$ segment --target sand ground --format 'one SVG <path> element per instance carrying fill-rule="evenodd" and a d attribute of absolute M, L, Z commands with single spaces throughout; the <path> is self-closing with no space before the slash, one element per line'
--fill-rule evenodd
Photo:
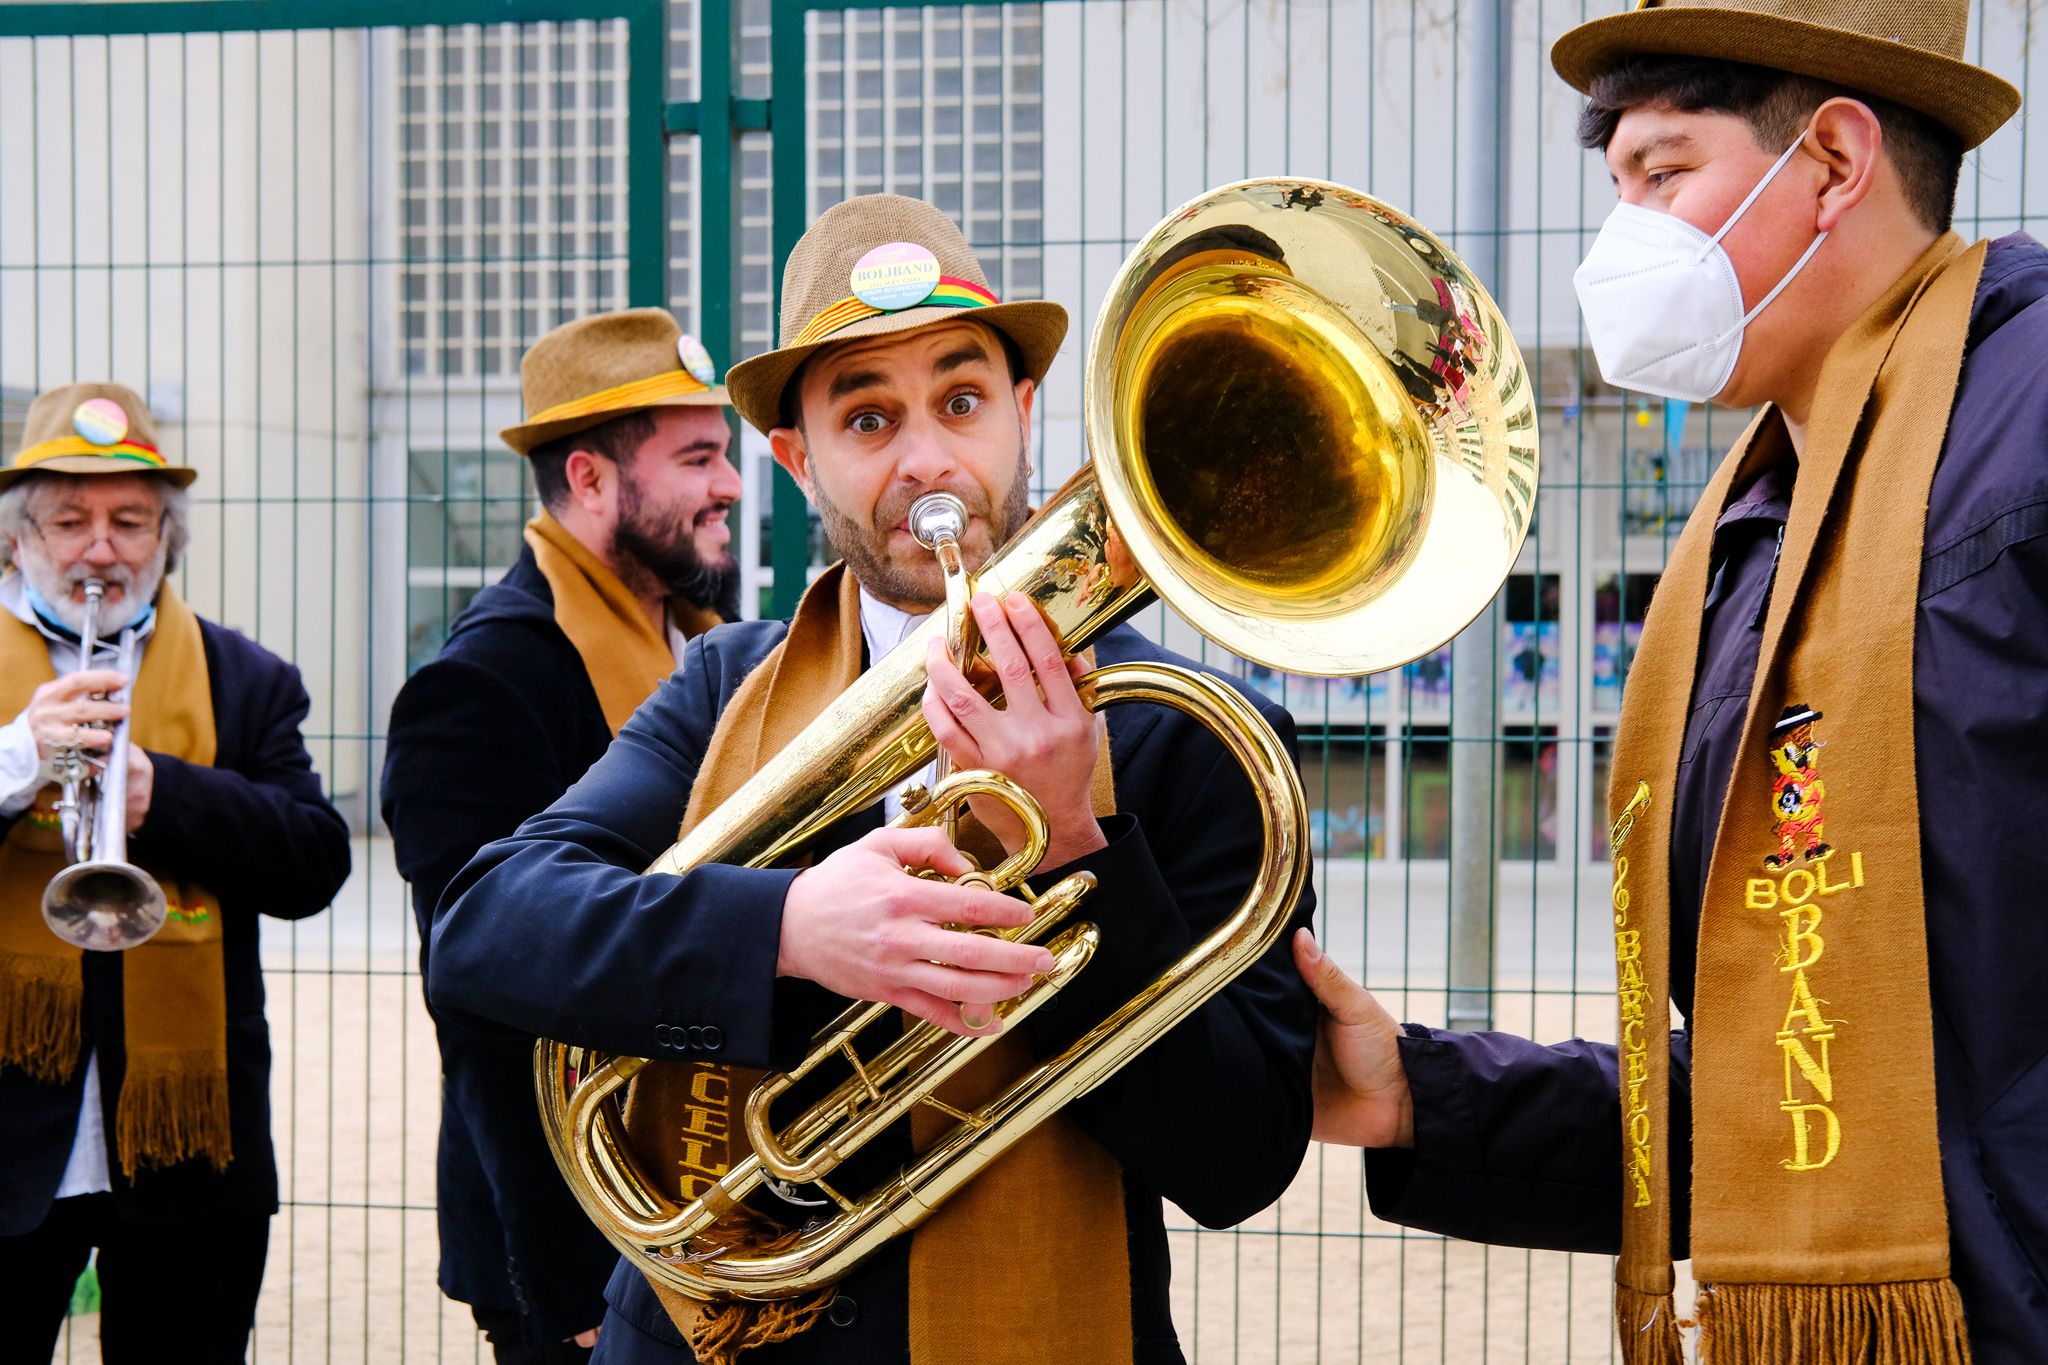
<path fill-rule="evenodd" d="M 410 915 L 383 842 L 358 843 L 357 874 L 333 912 L 300 925 L 267 925 L 265 948 L 275 1060 L 273 1122 L 286 1206 L 275 1221 L 252 1361 L 485 1361 L 490 1357 L 464 1310 L 435 1289 L 434 1156 L 439 1067 L 416 973 Z M 1483 1248 L 1383 1225 L 1366 1212 L 1358 1152 L 1316 1146 L 1278 1206 L 1229 1232 L 1196 1231 L 1171 1207 L 1175 1315 L 1191 1362 L 1555 1363 L 1613 1360 L 1607 1258 Z M 1596 887 L 1503 886 L 1499 978 L 1521 988 L 1495 997 L 1499 1025 L 1551 1039 L 1613 1027 Z M 1443 929 L 1435 887 L 1410 872 L 1394 887 L 1354 865 L 1327 870 L 1322 886 L 1329 948 L 1373 983 L 1416 987 L 1381 993 L 1403 1017 L 1441 1018 Z M 96 1320 L 74 1318 L 59 1360 L 98 1361 Z M 1519 931 L 1513 907 L 1526 898 Z"/>

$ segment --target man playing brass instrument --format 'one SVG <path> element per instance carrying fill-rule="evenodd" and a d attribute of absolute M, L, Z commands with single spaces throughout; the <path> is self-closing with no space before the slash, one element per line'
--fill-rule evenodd
<path fill-rule="evenodd" d="M 780 347 L 731 370 L 732 399 L 815 506 L 842 561 L 811 587 L 791 622 L 740 622 L 709 631 L 568 795 L 462 870 L 436 913 L 427 989 L 438 1008 L 625 1055 L 676 1060 L 689 1083 L 635 1090 L 628 1130 L 671 1197 L 692 1198 L 745 1151 L 735 1115 L 751 1081 L 742 1068 L 787 1068 L 848 999 L 884 1002 L 955 1033 L 973 1033 L 962 1009 L 1010 999 L 1051 962 L 1044 949 L 961 931 L 1026 922 L 1020 900 L 906 874 L 906 867 L 959 875 L 971 865 L 936 829 L 880 829 L 895 797 L 828 829 L 809 868 L 763 871 L 710 863 L 679 877 L 638 873 L 675 840 L 677 823 L 712 808 L 945 599 L 940 569 L 905 524 L 915 498 L 944 490 L 965 504 L 964 560 L 974 570 L 1025 520 L 1031 403 L 1067 328 L 1064 311 L 1050 302 L 999 302 L 954 223 L 926 203 L 875 195 L 832 208 L 803 236 L 785 267 Z M 908 1238 L 900 1236 L 834 1288 L 805 1299 L 706 1307 L 652 1286 L 627 1263 L 612 1277 L 599 1359 L 661 1361 L 1178 1362 L 1169 1310 L 1162 1195 L 1206 1225 L 1234 1224 L 1277 1198 L 1298 1166 L 1307 1139 L 1311 1004 L 1277 947 L 1113 1078 L 1028 1135 Z M 1050 842 L 1034 884 L 1083 868 L 1100 879 L 1086 916 L 1101 925 L 1101 948 L 1071 985 L 983 1056 L 993 1082 L 1072 1041 L 1206 934 L 1243 897 L 1261 848 L 1261 815 L 1242 772 L 1208 732 L 1174 712 L 1136 705 L 1090 714 L 1051 633 L 1029 602 L 979 596 L 970 609 L 1001 679 L 1001 707 L 982 698 L 934 643 L 923 713 L 951 761 L 1010 774 L 1044 807 Z M 857 1192 L 907 1161 L 914 1139 L 899 1126 L 832 1178 Z M 755 1209 L 782 1228 L 805 1222 L 818 1192 L 798 1188 Z M 1161 655 L 1127 627 L 1098 638 L 1095 663 Z M 979 810 L 984 864 L 1019 836 L 999 812 Z M 1258 704 L 1291 741 L 1285 712 Z"/>
<path fill-rule="evenodd" d="M 742 491 L 729 457 L 728 400 L 706 352 L 663 308 L 641 308 L 583 318 L 560 326 L 534 344 L 521 362 L 526 419 L 503 438 L 530 461 L 543 509 L 527 526 L 520 560 L 458 617 L 439 656 L 410 677 L 393 707 L 381 802 L 399 869 L 411 886 L 424 944 L 441 891 L 476 851 L 550 805 L 599 757 L 638 705 L 676 668 L 686 639 L 737 613 L 737 570 L 726 513 Z M 502 1365 L 584 1359 L 604 1310 L 602 1291 L 617 1255 L 576 1205 L 550 1157 L 533 1103 L 532 1039 L 476 1030 L 436 1013 L 444 1080 L 438 1172 L 441 1288 L 470 1307 Z"/>
<path fill-rule="evenodd" d="M 348 876 L 347 827 L 326 800 L 298 729 L 310 706 L 296 670 L 246 638 L 195 616 L 166 577 L 187 539 L 185 492 L 195 471 L 168 463 L 141 399 L 121 385 L 71 384 L 38 397 L 26 416 L 22 446 L 0 480 L 0 715 L 14 718 L 0 730 L 0 1282 L 8 1308 L 0 1327 L 0 1357 L 48 1359 L 89 1254 L 97 1247 L 106 1361 L 241 1359 L 251 1327 L 278 1193 L 269 1124 L 269 1049 L 258 955 L 258 913 L 294 920 L 322 910 Z M 45 886 L 67 863 L 48 766 L 63 750 L 103 751 L 126 716 L 131 740 L 125 801 L 129 859 L 162 885 L 168 910 L 160 932 L 125 952 L 81 951 L 53 933 L 40 913 Z M 106 653 L 79 667 L 88 579 L 105 585 L 96 636 L 104 646 L 128 631 L 140 658 L 129 703 L 96 699 L 130 686 Z"/>

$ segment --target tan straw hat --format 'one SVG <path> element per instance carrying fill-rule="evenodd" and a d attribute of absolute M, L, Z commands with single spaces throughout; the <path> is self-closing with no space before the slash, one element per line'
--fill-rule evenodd
<path fill-rule="evenodd" d="M 941 209 L 914 198 L 884 194 L 856 197 L 828 209 L 801 237 L 787 260 L 782 277 L 780 347 L 734 365 L 728 376 L 733 404 L 750 424 L 764 433 L 780 424 L 785 386 L 807 357 L 827 345 L 967 318 L 996 327 L 1018 345 L 1030 379 L 1043 380 L 1067 330 L 1067 313 L 1058 303 L 1034 300 L 1003 303 L 990 291 L 985 274 L 958 227 Z"/>
<path fill-rule="evenodd" d="M 142 399 L 132 389 L 113 383 L 93 382 L 68 385 L 37 396 L 25 416 L 21 448 L 0 472 L 0 490 L 29 473 L 56 472 L 75 474 L 159 474 L 182 489 L 198 475 L 194 468 L 170 464 L 161 451 L 153 419 Z"/>
<path fill-rule="evenodd" d="M 1964 59 L 1969 0 L 1644 0 L 1635 10 L 1594 20 L 1567 31 L 1552 48 L 1552 63 L 1560 76 L 1584 93 L 1595 79 L 1624 60 L 1641 55 L 1686 56 L 1752 64 L 1823 80 L 1912 108 L 1941 122 L 1960 136 L 1966 149 L 1977 147 L 2020 108 L 2021 94 L 2006 81 Z"/>
<path fill-rule="evenodd" d="M 730 402 L 725 388 L 717 384 L 712 358 L 700 342 L 684 333 L 667 309 L 649 307 L 595 315 L 560 325 L 533 344 L 521 361 L 521 381 L 526 421 L 501 432 L 501 440 L 523 456 L 557 438 L 585 430 L 627 413 L 668 406 L 723 406 Z"/>

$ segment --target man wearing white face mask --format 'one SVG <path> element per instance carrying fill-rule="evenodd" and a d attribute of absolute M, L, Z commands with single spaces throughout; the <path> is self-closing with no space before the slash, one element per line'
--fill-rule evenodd
<path fill-rule="evenodd" d="M 1608 380 L 1646 393 L 1762 410 L 1708 486 L 1661 579 L 1630 678 L 1613 756 L 1611 921 L 1617 962 L 1618 1046 L 1402 1026 L 1301 935 L 1296 961 L 1327 1007 L 1317 1062 L 1317 1138 L 1367 1147 L 1368 1195 L 1380 1217 L 1475 1240 L 1617 1254 L 1617 1332 L 1624 1361 L 1674 1365 L 1683 1357 L 1672 1258 L 1692 1254 L 1701 1360 L 1802 1365 L 1905 1360 L 2011 1365 L 2040 1360 L 2048 1315 L 2048 920 L 2033 910 L 2048 874 L 2048 735 L 2039 706 L 2048 654 L 2048 250 L 2022 234 L 1970 246 L 1948 229 L 1961 159 L 2018 110 L 2018 92 L 1965 60 L 1967 0 L 1655 0 L 1570 31 L 1552 52 L 1559 73 L 1589 96 L 1580 137 L 1603 152 L 1622 199 L 1575 277 L 1591 343 Z"/>

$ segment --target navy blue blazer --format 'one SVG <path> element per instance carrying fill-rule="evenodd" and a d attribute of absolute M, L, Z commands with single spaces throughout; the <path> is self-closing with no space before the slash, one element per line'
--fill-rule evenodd
<path fill-rule="evenodd" d="M 454 879 L 435 914 L 428 994 L 441 1011 L 628 1055 L 659 1057 L 697 1050 L 739 1067 L 790 1066 L 813 1031 L 846 1003 L 811 983 L 776 979 L 781 906 L 795 871 L 706 866 L 679 877 L 638 875 L 673 839 L 707 740 L 737 685 L 785 633 L 783 623 L 733 623 L 692 641 L 684 667 L 641 708 L 600 762 L 554 806 L 482 852 Z M 1123 1165 L 1137 1362 L 1181 1361 L 1169 1314 L 1162 1196 L 1208 1227 L 1233 1225 L 1275 1201 L 1296 1172 L 1308 1139 L 1315 1012 L 1282 943 L 1118 1075 L 1068 1112 Z M 1240 901 L 1258 854 L 1259 820 L 1249 784 L 1217 742 L 1195 722 L 1163 708 L 1128 704 L 1107 712 L 1119 814 L 1104 822 L 1109 846 L 1074 865 L 1095 870 L 1101 882 L 1084 913 L 1102 926 L 1103 944 L 1090 968 L 1024 1027 L 1029 1046 L 1044 1056 L 1079 1036 L 1227 915 Z M 901 1361 L 907 1357 L 907 1243 L 901 1238 L 847 1279 L 825 1322 L 791 1342 L 755 1353 L 761 1365 L 803 1361 Z M 639 1273 L 623 1262 L 612 1280 L 601 1357 L 687 1362 L 689 1354 Z M 1124 627 L 1097 643 L 1099 662 L 1172 657 Z M 848 1184 L 903 1163 L 910 1149 L 900 1131 L 888 1150 L 862 1152 Z M 830 829 L 819 849 L 838 846 L 879 825 L 878 807 Z M 1294 724 L 1283 709 L 1247 692 L 1291 746 Z M 1294 922 L 1309 922 L 1313 898 L 1305 894 Z"/>
<path fill-rule="evenodd" d="M 2048 869 L 2048 727 L 2041 716 L 2048 651 L 2048 394 L 2041 363 L 2048 350 L 2048 248 L 2018 233 L 1993 243 L 1984 266 L 1946 445 L 1931 488 L 1922 564 L 1899 566 L 1920 576 L 1914 664 L 1914 732 L 1931 989 L 1937 1120 L 1953 1267 L 1977 1365 L 2032 1365 L 2048 1331 L 2048 945 L 2048 919 L 2037 910 Z M 1480 1241 L 1593 1252 L 1618 1251 L 1623 1191 L 1615 1048 L 1576 1040 L 1548 1047 L 1506 1034 L 1456 1034 L 1409 1024 L 1401 1052 L 1415 1101 L 1415 1149 L 1367 1154 L 1369 1200 L 1380 1218 Z M 1762 621 L 1796 470 L 1789 462 L 1767 471 L 1734 497 L 1716 525 L 1699 660 L 1674 800 L 1671 875 L 1673 1004 L 1691 1018 L 1700 900 L 1759 653 Z M 1676 1254 L 1686 1255 L 1690 1122 L 1688 1033 L 1673 1035 L 1671 1156 Z"/>
<path fill-rule="evenodd" d="M 278 1187 L 270 1127 L 270 1050 L 259 956 L 259 913 L 292 921 L 325 909 L 348 876 L 351 859 L 347 826 L 325 797 L 300 731 L 310 705 L 297 669 L 231 629 L 200 621 L 217 737 L 216 760 L 209 768 L 151 751 L 154 793 L 146 820 L 129 838 L 130 860 L 212 889 L 221 906 L 227 1016 L 226 1033 L 232 1162 L 219 1174 L 203 1158 L 139 1172 L 133 1183 L 122 1178 L 115 1110 L 125 1058 L 121 952 L 85 953 L 81 1057 L 68 1083 L 39 1084 L 17 1068 L 0 1068 L 0 1236 L 34 1231 L 46 1216 L 74 1143 L 89 1050 L 97 1048 L 114 1203 L 126 1218 L 140 1220 L 266 1216 L 278 1208 Z"/>
<path fill-rule="evenodd" d="M 549 806 L 604 752 L 612 736 L 580 656 L 555 621 L 551 590 L 529 550 L 458 617 L 439 655 L 412 675 L 395 699 L 380 802 L 399 870 L 411 885 L 426 970 L 432 912 L 446 885 L 477 850 Z M 604 1314 L 603 1287 L 618 1256 L 576 1205 L 558 1172 L 539 1127 L 533 1086 L 531 1038 L 477 1030 L 434 1009 L 444 1077 L 437 1168 L 440 1286 L 451 1298 L 501 1313 L 519 1313 L 534 1342 L 558 1341 L 596 1325 Z"/>

